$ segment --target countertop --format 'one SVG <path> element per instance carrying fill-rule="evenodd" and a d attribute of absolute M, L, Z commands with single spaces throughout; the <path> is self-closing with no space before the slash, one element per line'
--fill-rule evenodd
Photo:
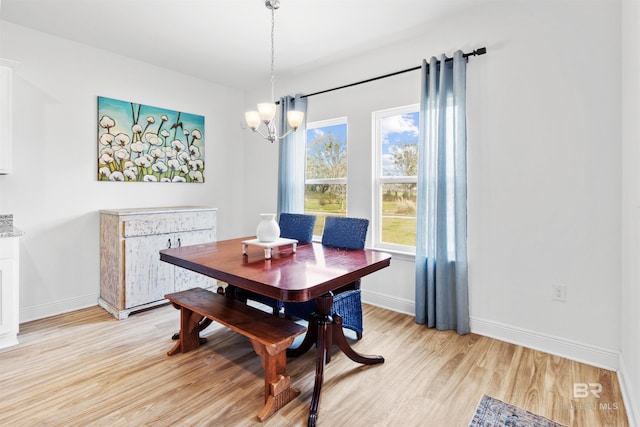
<path fill-rule="evenodd" d="M 0 227 L 0 238 L 18 237 L 23 235 L 25 233 L 24 232 L 17 228 L 12 226 L 2 226 L 4 227 Z"/>

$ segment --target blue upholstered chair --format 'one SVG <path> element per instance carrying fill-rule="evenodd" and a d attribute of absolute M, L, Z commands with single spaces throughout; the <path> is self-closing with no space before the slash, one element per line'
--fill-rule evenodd
<path fill-rule="evenodd" d="M 301 244 L 310 243 L 313 237 L 313 232 L 316 220 L 316 215 L 286 213 L 281 213 L 279 217 L 280 237 L 295 239 Z"/>
<path fill-rule="evenodd" d="M 349 250 L 364 249 L 369 221 L 367 219 L 329 216 L 325 221 L 322 239 L 322 244 L 326 246 Z M 338 313 L 342 318 L 343 327 L 350 329 L 356 332 L 357 339 L 361 339 L 363 330 L 360 279 L 334 291 L 332 314 Z M 299 303 L 284 303 L 285 317 L 296 317 L 307 320 L 315 309 L 315 300 Z"/>
<path fill-rule="evenodd" d="M 298 240 L 298 244 L 306 244 L 312 241 L 314 228 L 316 219 L 316 215 L 285 213 L 281 213 L 279 217 L 280 237 L 294 239 Z M 233 296 L 237 299 L 246 303 L 249 300 L 256 301 L 271 307 L 273 310 L 273 314 L 278 314 L 285 305 L 281 301 L 249 291 L 240 289 L 232 285 L 228 285 L 226 292 L 233 292 Z"/>

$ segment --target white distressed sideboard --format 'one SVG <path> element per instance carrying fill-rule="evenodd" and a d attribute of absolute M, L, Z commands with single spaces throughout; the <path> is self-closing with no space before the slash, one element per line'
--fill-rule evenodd
<path fill-rule="evenodd" d="M 165 294 L 195 287 L 212 287 L 217 284 L 214 279 L 159 261 L 159 251 L 165 248 L 192 245 L 216 241 L 216 209 L 208 207 L 185 206 L 160 208 L 105 210 L 100 210 L 100 296 L 98 304 L 119 319 L 124 319 L 131 313 L 166 303 Z"/>

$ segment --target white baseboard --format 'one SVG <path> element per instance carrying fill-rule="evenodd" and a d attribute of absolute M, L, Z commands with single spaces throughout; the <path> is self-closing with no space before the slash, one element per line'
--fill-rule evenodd
<path fill-rule="evenodd" d="M 640 422 L 640 397 L 632 387 L 632 382 L 627 378 L 629 378 L 624 360 L 622 356 L 620 356 L 618 375 L 618 381 L 620 385 L 628 420 L 629 426 L 638 426 Z"/>
<path fill-rule="evenodd" d="M 568 339 L 545 334 L 492 321 L 470 317 L 471 332 L 552 354 L 594 366 L 618 372 L 620 359 L 620 352 L 573 341 Z"/>
<path fill-rule="evenodd" d="M 19 319 L 20 323 L 24 323 L 30 321 L 44 318 L 56 315 L 97 305 L 99 294 L 96 293 L 68 299 L 24 308 L 20 309 Z"/>
<path fill-rule="evenodd" d="M 412 300 L 407 300 L 368 290 L 362 289 L 362 301 L 365 303 L 398 312 L 411 315 L 415 315 L 415 302 Z"/>

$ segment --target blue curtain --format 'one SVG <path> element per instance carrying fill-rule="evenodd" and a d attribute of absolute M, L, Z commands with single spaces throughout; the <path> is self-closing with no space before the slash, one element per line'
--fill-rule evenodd
<path fill-rule="evenodd" d="M 278 193 L 278 214 L 283 212 L 290 213 L 304 213 L 304 196 L 306 137 L 307 99 L 298 94 L 294 97 L 287 96 L 280 99 L 280 116 L 278 130 L 284 133 L 289 127 L 287 123 L 287 112 L 291 110 L 301 111 L 305 114 L 303 122 L 297 130 L 291 133 L 279 142 Z"/>
<path fill-rule="evenodd" d="M 433 56 L 428 64 L 423 59 L 422 70 L 420 120 L 420 134 L 418 146 L 418 177 L 416 249 L 416 322 L 439 330 L 454 329 L 461 335 L 470 332 L 469 319 L 467 265 L 466 126 L 466 61 L 461 51 L 456 51 L 452 62 L 442 55 L 439 61 Z"/>

